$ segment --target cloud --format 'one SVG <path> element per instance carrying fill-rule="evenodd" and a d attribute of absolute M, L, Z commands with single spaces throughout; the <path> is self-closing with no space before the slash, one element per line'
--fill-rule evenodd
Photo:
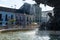
<path fill-rule="evenodd" d="M 6 5 L 0 4 L 0 7 L 3 7 L 12 8 Z"/>
<path fill-rule="evenodd" d="M 43 5 L 45 4 L 41 4 L 40 7 L 42 8 L 42 12 L 43 11 L 53 10 L 53 7 L 47 6 L 49 5 L 45 6 Z"/>
<path fill-rule="evenodd" d="M 0 1 L 4 2 L 9 0 L 0 0 Z"/>
<path fill-rule="evenodd" d="M 32 4 L 34 4 L 36 2 L 31 0 L 26 0 L 25 2 Z"/>
<path fill-rule="evenodd" d="M 25 2 L 32 4 L 36 3 L 34 2 L 36 1 L 28 0 L 25 1 L 21 0 L 0 0 L 0 6 L 12 8 L 17 8 L 17 9 L 21 7 L 24 3 Z M 52 10 L 54 8 L 47 6 L 45 7 L 42 3 L 40 6 L 42 9 L 42 11 Z M 15 5 L 17 6 L 14 6 Z M 12 6 L 14 7 L 11 7 Z"/>
<path fill-rule="evenodd" d="M 2 6 L 6 7 L 6 5 L 0 4 L 0 6 Z"/>

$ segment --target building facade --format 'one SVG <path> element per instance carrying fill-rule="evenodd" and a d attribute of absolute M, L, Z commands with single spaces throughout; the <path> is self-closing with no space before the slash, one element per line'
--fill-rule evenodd
<path fill-rule="evenodd" d="M 29 25 L 33 23 L 35 18 L 35 17 L 36 16 L 27 14 L 19 13 L 14 14 L 16 15 L 16 24 L 21 26 L 25 26 L 24 27 Z"/>
<path fill-rule="evenodd" d="M 18 22 L 20 26 L 21 25 L 29 25 L 33 22 L 35 21 L 35 17 L 34 13 L 32 13 L 33 10 L 31 8 L 31 4 L 26 3 L 25 2 L 19 10 L 17 10 L 17 15 L 16 13 L 17 20 L 21 22 Z M 31 10 L 32 10 L 32 11 L 31 12 Z M 17 23 L 16 22 L 16 24 L 17 24 Z"/>
<path fill-rule="evenodd" d="M 42 12 L 40 7 L 38 6 L 40 5 L 34 4 L 32 5 L 31 6 L 31 10 L 32 12 L 35 16 L 35 20 L 37 23 L 41 23 L 41 17 L 42 13 L 41 15 Z"/>
<path fill-rule="evenodd" d="M 8 23 L 10 19 L 15 19 L 15 14 L 14 13 L 15 9 L 8 8 L 4 7 L 0 7 L 0 26 L 6 26 Z M 15 24 L 15 22 L 11 23 L 14 24 Z"/>
<path fill-rule="evenodd" d="M 34 12 L 34 7 L 31 7 L 31 5 L 26 3 L 20 9 L 12 9 L 12 8 L 0 7 L 0 24 L 1 26 L 5 26 L 8 25 L 10 20 L 15 19 L 16 21 L 13 22 L 11 24 L 14 24 L 14 25 L 22 25 L 24 28 L 26 25 L 31 25 L 31 24 L 36 22 L 36 19 L 38 20 L 38 19 L 40 20 L 39 18 L 40 18 L 40 12 L 39 12 L 40 10 L 38 11 L 39 7 L 35 8 L 35 11 L 37 11 L 37 12 Z M 38 8 L 38 9 L 37 8 Z M 32 9 L 33 9 L 33 10 Z M 32 11 L 31 10 L 32 10 Z M 38 15 L 37 15 L 38 14 Z M 37 17 L 38 16 L 38 17 Z"/>

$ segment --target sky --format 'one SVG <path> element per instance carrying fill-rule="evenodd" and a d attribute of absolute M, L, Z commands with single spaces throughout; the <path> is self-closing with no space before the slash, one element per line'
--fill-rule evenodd
<path fill-rule="evenodd" d="M 30 4 L 34 4 L 35 2 L 36 1 L 28 0 L 24 0 L 26 1 L 20 0 L 0 0 L 0 6 L 11 8 L 14 8 L 18 9 L 26 2 Z M 44 4 L 41 4 L 40 6 L 42 9 L 42 11 L 46 11 L 51 10 L 54 8 L 52 7 L 46 6 L 45 8 Z"/>

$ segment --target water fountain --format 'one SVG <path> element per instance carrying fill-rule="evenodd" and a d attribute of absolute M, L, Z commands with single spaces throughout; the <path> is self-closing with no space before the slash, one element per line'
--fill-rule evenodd
<path fill-rule="evenodd" d="M 60 7 L 59 3 L 60 5 L 60 0 L 56 1 L 58 0 L 36 0 L 34 1 L 38 4 L 42 3 L 48 5 L 55 8 L 53 9 L 54 13 L 54 17 L 52 21 L 51 20 L 51 24 L 48 25 L 50 25 L 50 29 L 49 27 L 48 30 L 52 30 L 53 32 L 53 34 L 50 34 L 51 39 L 49 40 L 59 40 L 60 39 L 59 36 L 60 34 L 57 33 L 60 31 Z M 55 31 L 59 31 L 57 32 L 54 34 Z M 48 27 L 48 26 L 47 25 L 47 27 Z"/>
<path fill-rule="evenodd" d="M 59 26 L 60 22 L 60 10 L 59 12 L 60 8 L 60 5 L 59 7 L 60 0 L 56 1 L 57 0 L 35 0 L 36 3 L 39 4 L 41 3 L 46 4 L 52 7 L 54 7 L 54 18 L 51 23 L 50 26 L 51 24 L 51 28 L 48 29 L 51 30 L 55 30 L 53 31 L 57 30 L 60 30 L 59 27 L 60 29 L 60 24 Z M 46 1 L 46 2 L 45 3 L 45 1 Z"/>

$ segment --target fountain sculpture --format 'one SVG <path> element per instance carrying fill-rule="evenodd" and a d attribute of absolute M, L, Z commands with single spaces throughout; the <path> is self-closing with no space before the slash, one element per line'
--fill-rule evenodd
<path fill-rule="evenodd" d="M 42 3 L 43 4 L 48 5 L 55 8 L 53 9 L 54 13 L 54 17 L 52 21 L 51 20 L 51 24 L 48 25 L 50 25 L 50 29 L 49 27 L 48 30 L 52 30 L 56 31 L 60 30 L 60 7 L 59 3 L 60 5 L 60 0 L 56 1 L 58 0 L 36 0 L 34 1 L 38 4 Z"/>
<path fill-rule="evenodd" d="M 60 4 L 60 0 L 35 0 L 35 1 L 38 4 L 42 3 L 42 4 L 48 5 L 52 7 L 54 7 L 53 11 L 54 11 L 54 17 L 53 19 L 49 25 L 50 25 L 50 27 L 47 26 L 48 27 L 48 30 L 51 30 L 57 32 L 57 33 L 54 34 L 50 34 L 50 40 L 59 40 L 60 39 L 60 36 L 59 36 L 60 34 L 58 34 L 58 32 L 60 31 L 60 5 L 59 4 Z M 57 31 L 58 31 L 58 32 Z"/>

